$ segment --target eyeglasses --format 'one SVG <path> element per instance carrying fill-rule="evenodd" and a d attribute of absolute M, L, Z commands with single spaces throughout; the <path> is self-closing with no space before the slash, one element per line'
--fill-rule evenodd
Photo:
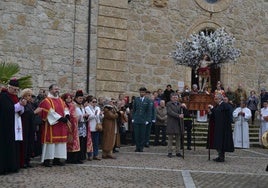
<path fill-rule="evenodd" d="M 16 87 L 10 86 L 9 87 L 11 88 L 15 91 L 19 91 L 20 89 Z"/>
<path fill-rule="evenodd" d="M 97 103 L 97 101 L 92 101 L 92 103 Z"/>

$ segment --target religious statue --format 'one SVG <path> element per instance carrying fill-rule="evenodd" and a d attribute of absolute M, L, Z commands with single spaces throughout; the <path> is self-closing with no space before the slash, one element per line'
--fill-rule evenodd
<path fill-rule="evenodd" d="M 202 92 L 204 90 L 205 86 L 206 86 L 210 76 L 210 69 L 209 65 L 212 64 L 212 61 L 211 61 L 209 56 L 206 54 L 204 54 L 203 58 L 199 63 L 197 70 L 197 72 L 199 76 L 199 88 Z"/>

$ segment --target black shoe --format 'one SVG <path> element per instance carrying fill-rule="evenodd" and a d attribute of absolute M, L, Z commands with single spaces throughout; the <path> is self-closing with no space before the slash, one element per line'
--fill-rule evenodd
<path fill-rule="evenodd" d="M 221 158 L 218 157 L 216 158 L 214 158 L 213 161 L 219 160 Z"/>
<path fill-rule="evenodd" d="M 218 158 L 213 159 L 213 161 L 218 162 L 224 162 L 225 161 L 224 158 L 216 157 Z"/>
<path fill-rule="evenodd" d="M 143 147 L 149 148 L 149 144 L 145 144 L 145 146 Z"/>
<path fill-rule="evenodd" d="M 23 168 L 32 168 L 33 166 L 29 163 L 25 163 L 27 164 L 24 164 Z"/>
<path fill-rule="evenodd" d="M 170 158 L 172 158 L 172 153 L 168 153 L 167 157 L 168 156 Z"/>
<path fill-rule="evenodd" d="M 187 147 L 187 150 L 192 150 L 191 147 Z"/>
<path fill-rule="evenodd" d="M 76 164 L 83 164 L 84 162 L 80 160 L 76 161 Z"/>
<path fill-rule="evenodd" d="M 52 167 L 50 160 L 44 160 L 43 166 L 48 167 Z"/>
<path fill-rule="evenodd" d="M 120 150 L 114 149 L 113 148 L 113 153 L 118 153 L 119 151 Z"/>
<path fill-rule="evenodd" d="M 162 145 L 163 146 L 167 146 L 167 142 L 162 142 L 161 146 Z"/>
<path fill-rule="evenodd" d="M 67 164 L 77 164 L 76 161 L 71 160 L 73 161 L 67 160 L 64 162 Z"/>
<path fill-rule="evenodd" d="M 268 166 L 267 164 L 266 171 L 268 171 Z"/>
<path fill-rule="evenodd" d="M 56 158 L 53 160 L 53 165 L 62 166 L 66 165 L 65 164 L 65 163 L 60 161 L 60 159 Z"/>
<path fill-rule="evenodd" d="M 177 153 L 176 155 L 177 157 L 181 157 L 183 156 L 179 153 Z"/>
<path fill-rule="evenodd" d="M 68 159 L 64 162 L 68 164 L 73 164 L 74 162 L 75 161 L 71 160 Z"/>

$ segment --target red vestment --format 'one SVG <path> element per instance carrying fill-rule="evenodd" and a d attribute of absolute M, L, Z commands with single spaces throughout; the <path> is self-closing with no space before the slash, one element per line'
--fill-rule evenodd
<path fill-rule="evenodd" d="M 87 152 L 90 153 L 88 152 L 93 152 L 93 145 L 92 140 L 90 127 L 89 122 L 88 120 L 87 127 Z"/>
<path fill-rule="evenodd" d="M 80 151 L 80 145 L 78 131 L 78 120 L 75 109 L 75 105 L 73 103 L 69 103 L 67 106 L 69 110 L 70 114 L 70 120 L 71 126 L 69 130 L 68 128 L 67 139 L 68 137 L 67 146 L 67 151 L 69 152 L 73 152 Z"/>
<path fill-rule="evenodd" d="M 67 142 L 67 124 L 62 122 L 57 122 L 56 124 L 52 125 L 49 124 L 47 119 L 48 113 L 52 107 L 55 111 L 56 112 L 63 117 L 65 116 L 64 111 L 64 109 L 67 107 L 61 98 L 53 98 L 47 97 L 40 103 L 39 107 L 43 109 L 41 113 L 41 117 L 45 122 L 43 126 L 42 127 L 42 133 L 41 138 L 42 144 L 47 143 L 49 144 L 54 143 L 62 143 Z"/>

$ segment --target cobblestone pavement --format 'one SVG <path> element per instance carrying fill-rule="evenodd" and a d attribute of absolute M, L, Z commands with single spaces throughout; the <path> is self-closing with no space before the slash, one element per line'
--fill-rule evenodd
<path fill-rule="evenodd" d="M 268 162 L 268 150 L 259 148 L 243 149 L 238 149 L 233 153 L 227 153 L 225 163 L 217 163 L 208 159 L 208 152 L 205 148 L 198 147 L 194 150 L 185 150 L 185 159 L 175 157 L 167 158 L 166 147 L 161 146 L 146 148 L 143 153 L 135 153 L 133 146 L 120 147 L 120 152 L 116 154 L 117 160 L 108 159 L 97 161 L 87 161 L 83 164 L 79 165 L 74 165 L 68 164 L 62 167 L 53 166 L 52 168 L 46 168 L 40 165 L 39 158 L 34 159 L 33 164 L 35 168 L 21 169 L 19 173 L 0 176 L 0 187 L 3 188 L 21 187 L 26 188 L 52 187 L 57 188 L 88 187 L 101 188 L 126 187 L 130 188 L 149 187 L 158 188 L 162 187 L 191 188 L 214 188 L 218 187 L 225 188 L 261 188 L 268 187 L 268 173 L 264 170 Z M 216 158 L 216 153 L 213 149 L 211 152 L 211 159 Z"/>

